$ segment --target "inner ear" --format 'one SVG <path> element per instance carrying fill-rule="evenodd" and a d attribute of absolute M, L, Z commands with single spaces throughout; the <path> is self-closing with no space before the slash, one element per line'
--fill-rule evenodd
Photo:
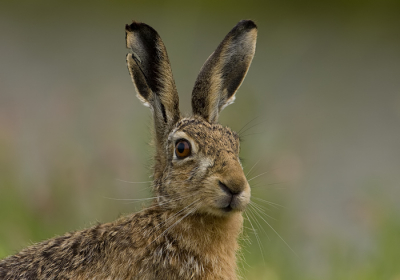
<path fill-rule="evenodd" d="M 126 45 L 130 52 L 127 56 L 127 65 L 137 92 L 138 98 L 152 109 L 154 118 L 155 125 L 156 139 L 161 148 L 165 137 L 176 122 L 180 120 L 179 103 L 179 99 L 166 49 L 158 33 L 151 27 L 146 24 L 137 22 L 131 24 L 126 26 Z"/>
<path fill-rule="evenodd" d="M 219 113 L 223 108 L 232 103 L 235 99 L 235 94 L 246 75 L 254 55 L 257 35 L 257 27 L 253 21 L 249 20 L 243 20 L 238 23 L 226 36 L 211 56 L 207 60 L 203 66 L 196 81 L 192 94 L 192 105 L 193 113 L 202 117 L 209 122 L 213 123 L 218 121 Z"/>

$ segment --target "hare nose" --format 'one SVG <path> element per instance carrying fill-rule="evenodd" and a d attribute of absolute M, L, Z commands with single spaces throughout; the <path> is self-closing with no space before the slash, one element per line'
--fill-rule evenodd
<path fill-rule="evenodd" d="M 226 193 L 232 195 L 237 195 L 245 191 L 249 188 L 248 183 L 244 174 L 241 166 L 237 160 L 231 160 L 226 163 L 227 168 L 220 174 L 219 179 L 219 185 L 222 190 Z"/>
<path fill-rule="evenodd" d="M 220 187 L 226 194 L 231 195 L 233 196 L 241 193 L 243 191 L 239 190 L 234 190 L 228 187 L 223 183 L 220 181 L 219 180 L 219 185 Z"/>

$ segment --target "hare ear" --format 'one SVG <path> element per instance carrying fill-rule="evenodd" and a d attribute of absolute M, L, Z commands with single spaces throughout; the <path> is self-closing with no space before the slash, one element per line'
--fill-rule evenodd
<path fill-rule="evenodd" d="M 165 135 L 180 118 L 179 107 L 179 99 L 172 73 L 171 68 L 166 49 L 158 33 L 151 27 L 143 23 L 134 22 L 125 26 L 126 36 L 126 46 L 130 51 L 126 58 L 128 69 L 137 92 L 137 96 L 146 106 L 150 107 L 153 112 L 156 134 L 160 144 L 163 140 Z"/>
<path fill-rule="evenodd" d="M 225 107 L 233 102 L 235 98 L 235 94 L 242 82 L 248 70 L 254 56 L 257 34 L 257 26 L 252 20 L 242 20 L 229 32 L 211 56 L 207 60 L 200 71 L 192 93 L 192 108 L 194 115 L 199 115 L 209 122 L 213 123 L 218 121 L 219 112 Z"/>

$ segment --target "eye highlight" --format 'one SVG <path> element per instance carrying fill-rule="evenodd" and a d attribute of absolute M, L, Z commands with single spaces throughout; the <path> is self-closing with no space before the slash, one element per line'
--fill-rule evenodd
<path fill-rule="evenodd" d="M 178 159 L 182 159 L 188 157 L 191 153 L 191 147 L 190 142 L 184 139 L 181 139 L 176 142 L 175 151 L 175 153 Z"/>

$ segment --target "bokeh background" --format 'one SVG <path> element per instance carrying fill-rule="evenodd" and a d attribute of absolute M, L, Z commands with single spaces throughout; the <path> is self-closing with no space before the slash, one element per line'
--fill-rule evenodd
<path fill-rule="evenodd" d="M 32 243 L 100 222 L 110 221 L 122 214 L 136 211 L 143 206 L 109 198 L 149 198 L 148 183 L 128 183 L 149 181 L 151 158 L 150 136 L 151 114 L 137 99 L 125 65 L 124 25 L 133 19 L 148 23 L 158 31 L 166 44 L 181 100 L 181 110 L 189 114 L 191 90 L 200 67 L 230 29 L 241 19 L 251 18 L 258 23 L 259 33 L 256 55 L 245 81 L 239 90 L 235 104 L 226 108 L 219 121 L 237 131 L 244 127 L 242 150 L 244 166 L 253 187 L 254 202 L 265 208 L 262 219 L 250 214 L 259 237 L 259 243 L 246 220 L 243 255 L 245 260 L 240 263 L 243 279 L 400 279 L 400 2 L 395 0 L 303 1 L 236 1 L 2 1 L 0 6 L 0 258 L 12 254 Z M 281 206 L 269 204 L 261 200 L 273 201 Z"/>

